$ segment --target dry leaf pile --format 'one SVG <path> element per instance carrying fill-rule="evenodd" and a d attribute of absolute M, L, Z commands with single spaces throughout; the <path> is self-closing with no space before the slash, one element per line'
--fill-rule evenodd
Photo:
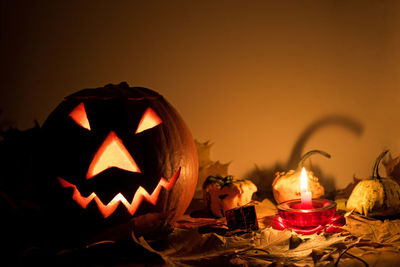
<path fill-rule="evenodd" d="M 383 221 L 377 220 L 351 213 L 346 215 L 346 223 L 341 233 L 329 234 L 325 233 L 309 235 L 299 235 L 287 229 L 282 231 L 274 229 L 268 225 L 268 218 L 276 212 L 276 208 L 269 200 L 265 200 L 256 207 L 257 213 L 262 212 L 264 217 L 259 216 L 259 222 L 265 227 L 258 231 L 233 235 L 228 235 L 227 232 L 220 233 L 216 230 L 202 233 L 201 229 L 205 226 L 212 226 L 216 229 L 226 228 L 223 219 L 192 218 L 186 214 L 168 238 L 167 246 L 156 251 L 143 237 L 138 239 L 133 235 L 134 240 L 144 248 L 162 258 L 167 266 L 264 266 L 272 264 L 281 266 L 395 266 L 400 260 L 400 220 Z"/>
<path fill-rule="evenodd" d="M 271 228 L 273 217 L 277 214 L 276 207 L 270 200 L 266 199 L 261 202 L 254 201 L 261 229 L 257 231 L 248 233 L 232 233 L 227 230 L 225 219 L 201 218 L 193 218 L 188 215 L 183 216 L 177 223 L 173 232 L 169 235 L 166 247 L 155 249 L 143 238 L 138 239 L 133 235 L 135 242 L 164 261 L 166 266 L 266 266 L 271 265 L 288 266 L 396 266 L 400 261 L 400 219 L 382 221 L 350 212 L 345 215 L 346 222 L 340 233 L 316 233 L 312 235 L 300 235 L 288 229 L 282 231 Z M 199 151 L 199 156 L 203 169 L 199 169 L 201 173 L 219 172 L 223 171 L 220 163 L 211 161 L 209 157 L 210 145 L 197 143 Z M 339 210 L 344 210 L 349 196 L 361 179 L 355 179 L 347 188 L 335 192 Z M 400 169 L 399 157 L 394 159 L 390 157 L 384 163 L 387 172 L 392 178 L 396 174 L 395 170 Z"/>

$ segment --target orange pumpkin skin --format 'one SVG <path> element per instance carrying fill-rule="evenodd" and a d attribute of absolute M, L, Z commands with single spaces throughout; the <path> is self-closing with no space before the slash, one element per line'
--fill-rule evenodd
<path fill-rule="evenodd" d="M 192 199 L 197 182 L 198 168 L 197 153 L 191 133 L 179 114 L 161 95 L 149 89 L 137 87 L 129 87 L 125 82 L 118 85 L 107 85 L 101 88 L 84 89 L 67 97 L 49 116 L 42 127 L 42 142 L 43 148 L 41 155 L 44 176 L 41 182 L 42 194 L 46 195 L 43 199 L 47 208 L 69 228 L 73 231 L 78 228 L 83 232 L 96 232 L 128 222 L 133 231 L 137 234 L 157 231 L 170 226 L 184 213 Z"/>

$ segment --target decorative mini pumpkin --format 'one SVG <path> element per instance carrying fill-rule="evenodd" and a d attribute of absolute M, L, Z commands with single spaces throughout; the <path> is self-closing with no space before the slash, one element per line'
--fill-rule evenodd
<path fill-rule="evenodd" d="M 205 205 L 211 214 L 216 217 L 224 217 L 226 211 L 231 209 L 245 205 L 251 202 L 253 194 L 257 191 L 256 185 L 251 181 L 247 179 L 237 179 L 236 177 L 230 176 L 223 177 L 221 176 L 209 176 L 206 180 L 203 185 L 203 197 Z"/>
<path fill-rule="evenodd" d="M 399 184 L 390 178 L 379 177 L 379 165 L 383 157 L 387 154 L 388 150 L 386 150 L 379 155 L 373 167 L 372 177 L 366 179 L 361 181 L 356 185 L 347 201 L 346 208 L 347 210 L 351 210 L 355 209 L 358 213 L 368 216 L 374 217 L 387 216 L 391 216 L 400 213 L 400 188 Z"/>
<path fill-rule="evenodd" d="M 297 199 L 301 198 L 301 186 L 300 188 L 301 181 L 300 177 L 302 168 L 306 159 L 313 154 L 317 153 L 329 158 L 331 157 L 328 153 L 318 150 L 312 150 L 303 155 L 298 165 L 297 170 L 291 170 L 287 172 L 277 172 L 274 180 L 272 184 L 273 192 L 274 197 L 277 203 L 281 203 L 288 200 Z M 312 192 L 312 198 L 318 198 L 324 195 L 325 192 L 323 186 L 318 182 L 318 178 L 313 175 L 313 172 L 305 170 L 307 174 L 308 180 L 308 191 Z"/>
<path fill-rule="evenodd" d="M 138 218 L 142 228 L 161 227 L 171 224 L 184 213 L 193 196 L 197 181 L 198 167 L 196 148 L 189 130 L 175 109 L 159 94 L 146 88 L 130 87 L 125 82 L 118 85 L 108 85 L 102 88 L 82 90 L 67 97 L 51 114 L 42 127 L 46 171 L 50 180 L 58 184 L 52 200 L 55 209 L 72 223 L 77 225 L 86 223 L 88 228 L 97 226 L 104 227 L 117 224 Z"/>

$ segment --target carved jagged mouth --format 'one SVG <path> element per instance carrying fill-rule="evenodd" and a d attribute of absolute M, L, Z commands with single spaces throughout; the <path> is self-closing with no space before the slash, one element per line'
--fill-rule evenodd
<path fill-rule="evenodd" d="M 109 217 L 116 209 L 121 202 L 124 205 L 129 213 L 133 216 L 139 207 L 143 200 L 145 200 L 150 203 L 154 205 L 157 203 L 158 198 L 161 191 L 162 187 L 168 190 L 172 189 L 180 175 L 181 168 L 179 168 L 171 178 L 168 182 L 165 178 L 161 178 L 159 182 L 151 194 L 148 193 L 141 185 L 137 190 L 131 202 L 130 202 L 119 192 L 109 203 L 105 205 L 96 194 L 97 193 L 92 192 L 89 196 L 85 197 L 81 195 L 76 185 L 70 183 L 63 179 L 59 177 L 57 177 L 62 187 L 67 188 L 73 188 L 73 194 L 72 198 L 85 210 L 89 203 L 94 200 L 97 204 L 99 210 L 103 216 L 105 218 Z"/>

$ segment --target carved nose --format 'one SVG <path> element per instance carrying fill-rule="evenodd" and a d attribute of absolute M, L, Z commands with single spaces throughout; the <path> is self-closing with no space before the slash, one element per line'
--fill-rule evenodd
<path fill-rule="evenodd" d="M 89 179 L 95 176 L 101 172 L 109 168 L 114 167 L 133 172 L 141 172 L 139 168 L 134 160 L 126 148 L 123 144 L 121 140 L 114 131 L 111 131 L 106 138 L 96 153 L 90 165 L 87 173 L 86 178 Z"/>

